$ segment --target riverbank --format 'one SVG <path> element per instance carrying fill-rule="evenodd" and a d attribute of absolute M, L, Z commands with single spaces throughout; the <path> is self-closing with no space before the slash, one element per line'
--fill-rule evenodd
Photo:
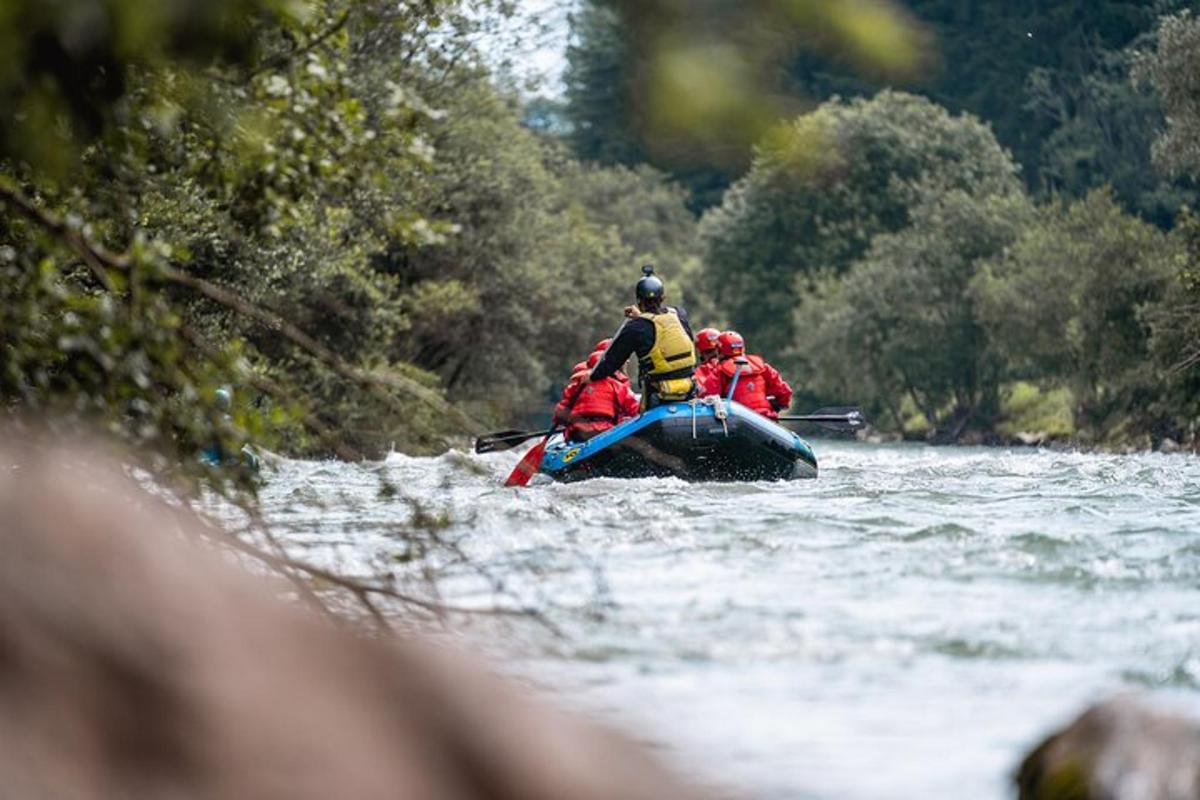
<path fill-rule="evenodd" d="M 1026 381 L 1005 385 L 1000 393 L 998 408 L 991 414 L 952 413 L 951 409 L 940 409 L 939 413 L 919 411 L 910 399 L 903 399 L 886 421 L 892 427 L 881 430 L 868 429 L 859 433 L 859 440 L 875 444 L 914 442 L 931 444 L 997 447 L 1035 447 L 1069 451 L 1130 454 L 1143 452 L 1200 453 L 1200 419 L 1179 419 L 1169 424 L 1160 419 L 1139 419 L 1125 412 L 1102 416 L 1082 410 L 1074 394 L 1067 388 L 1043 389 Z M 930 416 L 951 421 L 936 425 L 930 422 Z"/>

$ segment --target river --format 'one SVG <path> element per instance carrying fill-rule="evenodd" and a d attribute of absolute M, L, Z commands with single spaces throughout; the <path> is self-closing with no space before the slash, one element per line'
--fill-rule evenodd
<path fill-rule="evenodd" d="M 1187 456 L 1085 454 L 1024 450 L 816 442 L 821 478 L 789 484 L 690 485 L 674 480 L 602 481 L 511 490 L 498 485 L 521 453 L 417 459 L 396 455 L 371 466 L 284 461 L 262 495 L 266 512 L 301 555 L 354 573 L 406 563 L 397 530 L 411 515 L 411 501 L 489 575 L 447 561 L 438 585 L 448 603 L 490 605 L 499 590 L 508 602 L 536 606 L 565 636 L 532 624 L 467 625 L 465 636 L 505 662 L 504 669 L 544 687 L 560 701 L 653 742 L 686 773 L 763 798 L 1010 798 L 1010 775 L 1023 752 L 1049 730 L 1113 691 L 1141 690 L 1174 704 L 1200 706 L 1200 459 Z"/>

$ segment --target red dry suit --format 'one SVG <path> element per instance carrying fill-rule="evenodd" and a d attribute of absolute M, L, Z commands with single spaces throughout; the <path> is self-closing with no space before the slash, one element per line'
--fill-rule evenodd
<path fill-rule="evenodd" d="M 721 362 L 716 357 L 705 361 L 696 367 L 694 374 L 700 397 L 719 394 L 720 390 L 720 370 Z"/>
<path fill-rule="evenodd" d="M 778 371 L 755 354 L 744 357 L 733 400 L 773 420 L 778 419 L 778 410 L 789 408 L 794 392 Z M 717 378 L 709 388 L 716 388 L 715 394 L 725 397 L 728 393 L 739 365 L 736 358 L 725 358 L 720 363 Z"/>
<path fill-rule="evenodd" d="M 592 382 L 588 381 L 589 371 L 585 370 L 575 374 L 564 389 L 562 398 L 555 408 L 554 423 L 567 425 L 565 434 L 568 440 L 585 441 L 614 427 L 622 421 L 639 413 L 639 401 L 630 389 L 628 378 L 623 382 L 614 377 Z"/>

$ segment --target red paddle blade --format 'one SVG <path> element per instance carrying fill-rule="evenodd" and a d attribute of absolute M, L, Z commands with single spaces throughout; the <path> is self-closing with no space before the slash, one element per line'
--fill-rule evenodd
<path fill-rule="evenodd" d="M 539 470 L 543 457 L 548 438 L 542 440 L 523 457 L 508 477 L 504 485 L 508 487 L 525 487 Z"/>

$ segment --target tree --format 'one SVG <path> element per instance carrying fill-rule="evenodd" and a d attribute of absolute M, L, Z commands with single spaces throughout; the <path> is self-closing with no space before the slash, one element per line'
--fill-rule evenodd
<path fill-rule="evenodd" d="M 444 444 L 443 433 L 473 424 L 442 399 L 436 378 L 397 359 L 392 344 L 408 324 L 406 299 L 395 276 L 377 268 L 372 255 L 392 246 L 431 247 L 445 240 L 452 227 L 425 214 L 411 199 L 430 168 L 429 125 L 440 113 L 415 90 L 417 75 L 432 81 L 450 62 L 470 61 L 469 20 L 441 6 L 326 2 L 308 5 L 302 17 L 276 11 L 276 4 L 229 1 L 187 11 L 188 2 L 142 20 L 130 18 L 126 4 L 115 4 L 82 55 L 71 50 L 72 8 L 30 12 L 46 32 L 30 46 L 63 49 L 63 59 L 46 61 L 30 54 L 23 73 L 6 73 L 1 89 L 17 109 L 62 108 L 63 125 L 52 129 L 44 158 L 16 131 L 4 141 L 0 233 L 6 280 L 0 290 L 6 368 L 0 386 L 6 408 L 37 411 L 65 425 L 99 421 L 142 453 L 163 453 L 162 467 L 220 482 L 227 473 L 200 472 L 195 455 L 218 439 L 233 453 L 249 434 L 272 445 L 268 430 L 281 431 L 291 451 L 354 454 L 396 442 L 430 449 Z M 247 387 L 230 420 L 212 402 L 215 386 L 230 381 Z M 197 53 L 187 36 L 212 12 L 220 25 L 213 47 Z M 359 57 L 383 32 L 408 44 L 385 60 Z M 76 97 L 74 80 L 107 82 L 105 92 Z M 257 393 L 274 399 L 262 413 L 248 402 Z M 17 28 L 0 27 L 5 40 L 24 42 Z M 446 31 L 433 41 L 427 32 L 434 23 Z M 128 51 L 145 34 L 154 44 Z"/>
<path fill-rule="evenodd" d="M 772 353 L 805 345 L 793 311 L 811 282 L 823 274 L 841 274 L 868 251 L 875 235 L 902 231 L 910 224 L 912 208 L 924 197 L 927 187 L 1006 195 L 1017 191 L 1016 167 L 985 125 L 967 115 L 955 117 L 926 99 L 898 92 L 882 92 L 871 100 L 832 101 L 790 123 L 783 138 L 760 148 L 751 171 L 730 190 L 721 206 L 708 213 L 702 223 L 705 276 L 717 302 L 757 347 Z"/>
<path fill-rule="evenodd" d="M 617 8 L 611 3 L 585 0 L 571 17 L 571 43 L 567 51 L 567 68 L 564 75 L 566 101 L 564 117 L 568 125 L 567 140 L 578 159 L 608 166 L 635 166 L 649 164 L 667 168 L 688 192 L 687 205 L 696 213 L 717 203 L 730 181 L 728 170 L 716 164 L 699 163 L 675 155 L 650 153 L 644 144 L 648 121 L 640 111 L 635 86 L 638 70 L 635 62 L 645 56 L 636 52 L 629 32 Z"/>
<path fill-rule="evenodd" d="M 1130 76 L 1131 65 L 1144 41 L 1144 35 L 1123 51 L 1094 50 L 1086 55 L 1090 68 L 1083 76 L 1067 70 L 1033 69 L 1026 86 L 1026 108 L 1032 116 L 1053 130 L 1041 141 L 1038 169 L 1039 189 L 1074 199 L 1110 184 L 1124 208 L 1165 229 L 1170 227 L 1182 206 L 1194 203 L 1197 196 L 1190 181 L 1166 179 L 1151 166 L 1151 146 L 1164 121 L 1160 100 L 1148 87 L 1135 85 Z"/>
<path fill-rule="evenodd" d="M 972 288 L 972 296 L 996 354 L 1006 362 L 1015 377 L 1070 388 L 1077 403 L 1077 427 L 1096 432 L 1116 429 L 1121 419 L 1139 415 L 1157 393 L 1156 380 L 1149 367 L 1149 329 L 1142 318 L 1142 310 L 1162 299 L 1170 274 L 1170 239 L 1155 227 L 1125 213 L 1110 191 L 1099 190 L 1072 204 L 1060 203 L 1044 210 L 1036 224 L 1030 226 L 1005 253 L 989 261 Z"/>
<path fill-rule="evenodd" d="M 1161 99 L 1167 122 L 1166 129 L 1154 144 L 1154 159 L 1159 166 L 1173 175 L 1185 174 L 1200 178 L 1200 62 L 1197 48 L 1200 44 L 1200 21 L 1187 11 L 1163 18 L 1159 26 L 1157 49 L 1151 53 L 1142 53 L 1134 70 L 1137 78 L 1152 85 Z"/>
<path fill-rule="evenodd" d="M 648 160 L 637 136 L 640 125 L 631 106 L 632 76 L 631 62 L 634 54 L 616 8 L 607 3 L 583 2 L 571 16 L 571 41 L 567 49 L 567 67 L 564 74 L 566 115 L 570 128 L 567 138 L 578 158 L 608 164 L 634 165 Z"/>
<path fill-rule="evenodd" d="M 255 420 L 243 407 L 228 421 L 213 401 L 215 386 L 239 370 L 236 349 L 201 343 L 196 332 L 183 324 L 168 287 L 180 290 L 192 279 L 168 264 L 176 251 L 141 234 L 122 238 L 136 212 L 135 193 L 111 205 L 90 192 L 99 185 L 117 187 L 144 170 L 158 130 L 167 126 L 167 114 L 189 104 L 190 80 L 207 64 L 230 70 L 249 69 L 260 55 L 254 45 L 263 28 L 288 28 L 298 35 L 310 29 L 273 2 L 175 2 L 150 15 L 127 3 L 101 2 L 86 7 L 19 3 L 0 19 L 0 33 L 11 67 L 0 74 L 0 97 L 14 117 L 0 134 L 0 270 L 0 337 L 5 368 L 0 378 L 0 401 L 9 414 L 32 414 L 61 429 L 74 430 L 81 423 L 100 423 L 160 471 L 177 470 L 196 478 L 196 453 L 219 440 L 233 453 Z M 152 97 L 144 88 L 169 72 L 176 92 Z"/>
<path fill-rule="evenodd" d="M 525 414 L 559 391 L 572 365 L 586 355 L 597 339 L 614 332 L 642 262 L 655 261 L 677 289 L 682 271 L 693 268 L 695 218 L 686 210 L 684 192 L 649 167 L 634 169 L 579 164 L 561 144 L 522 127 L 515 104 L 490 86 L 485 74 L 462 79 L 444 101 L 445 116 L 433 126 L 438 159 L 414 196 L 429 218 L 454 227 L 456 233 L 437 247 L 397 246 L 384 255 L 385 268 L 400 281 L 410 325 L 394 342 L 397 355 L 438 376 L 455 399 L 497 416 Z"/>
<path fill-rule="evenodd" d="M 1196 441 L 1200 433 L 1200 265 L 1200 221 L 1190 210 L 1181 217 L 1172 233 L 1170 278 L 1160 301 L 1140 308 L 1140 317 L 1150 334 L 1148 345 L 1158 387 L 1157 395 L 1147 410 L 1156 427 L 1153 432 L 1159 436 L 1172 436 L 1177 442 Z"/>
<path fill-rule="evenodd" d="M 740 90 L 747 101 L 742 113 L 747 119 L 778 114 L 781 96 L 800 103 L 871 95 L 888 88 L 920 93 L 955 113 L 967 112 L 989 123 L 1001 144 L 1013 153 L 1031 192 L 1077 196 L 1111 182 L 1127 208 L 1165 227 L 1192 190 L 1146 171 L 1145 141 L 1154 135 L 1162 115 L 1153 97 L 1129 86 L 1126 76 L 1131 51 L 1140 47 L 1164 10 L 1198 5 L 1192 0 L 1073 0 L 1049 4 L 1026 1 L 990 4 L 957 0 L 911 0 L 905 4 L 908 15 L 863 27 L 878 32 L 878 37 L 833 36 L 812 3 L 793 3 L 805 14 L 779 26 L 797 34 L 781 52 L 767 22 L 750 33 L 721 13 L 739 4 L 715 4 L 718 10 L 690 16 L 706 19 L 662 22 L 661 3 L 629 3 L 586 0 L 575 19 L 568 77 L 568 116 L 574 116 L 580 156 L 628 164 L 648 161 L 668 170 L 694 193 L 693 206 L 701 210 L 714 204 L 741 166 L 689 148 L 690 161 L 661 159 L 644 105 L 631 88 L 652 71 L 659 40 L 652 34 L 665 26 L 676 32 L 667 40 L 689 39 L 708 44 L 707 66 L 715 66 L 720 44 L 752 42 L 772 68 L 754 91 Z M 880 12 L 878 4 L 823 4 L 824 11 L 849 15 Z M 754 74 L 755 58 L 721 66 L 726 71 Z M 741 22 L 769 13 L 741 4 Z M 696 79 L 705 92 L 716 93 L 722 80 Z M 886 66 L 887 57 L 904 52 L 903 68 Z M 601 142 L 620 144 L 603 155 Z M 864 49 L 875 54 L 876 61 L 862 59 Z"/>
<path fill-rule="evenodd" d="M 575 199 L 590 221 L 618 236 L 629 249 L 635 264 L 654 262 L 661 273 L 671 278 L 672 301 L 682 301 L 694 312 L 711 313 L 706 291 L 700 282 L 696 235 L 697 221 L 687 208 L 688 193 L 665 174 L 647 166 L 603 168 L 566 159 L 559 166 L 568 195 Z"/>
<path fill-rule="evenodd" d="M 1137 48 L 1164 9 L 1196 3 L 1177 0 L 1156 3 L 1131 0 L 1069 0 L 1047 4 L 1026 0 L 1004 3 L 973 3 L 960 0 L 910 0 L 911 13 L 932 33 L 929 48 L 937 54 L 936 67 L 909 83 L 897 84 L 866 80 L 849 69 L 844 59 L 807 53 L 798 57 L 788 75 L 799 89 L 821 100 L 836 95 L 869 95 L 885 87 L 901 88 L 928 96 L 955 113 L 966 111 L 988 122 L 1003 146 L 1012 152 L 1032 192 L 1058 191 L 1078 196 L 1109 182 L 1120 187 L 1119 196 L 1131 211 L 1157 213 L 1171 198 L 1152 198 L 1158 180 L 1142 170 L 1140 182 L 1130 166 L 1145 162 L 1139 143 L 1154 134 L 1159 113 L 1150 98 L 1129 88 L 1125 75 L 1130 48 Z"/>
<path fill-rule="evenodd" d="M 830 276 L 819 282 L 817 291 L 804 298 L 796 312 L 799 359 L 808 389 L 824 399 L 854 398 L 886 413 L 894 426 L 902 426 L 901 402 L 907 399 L 926 417 L 935 435 L 954 441 L 971 425 L 986 428 L 995 420 L 1003 366 L 989 347 L 969 289 L 983 260 L 997 255 L 1014 241 L 1033 214 L 1032 206 L 1019 189 L 983 194 L 961 187 L 947 188 L 931 182 L 920 185 L 905 229 L 875 236 L 868 252 L 840 277 Z"/>

